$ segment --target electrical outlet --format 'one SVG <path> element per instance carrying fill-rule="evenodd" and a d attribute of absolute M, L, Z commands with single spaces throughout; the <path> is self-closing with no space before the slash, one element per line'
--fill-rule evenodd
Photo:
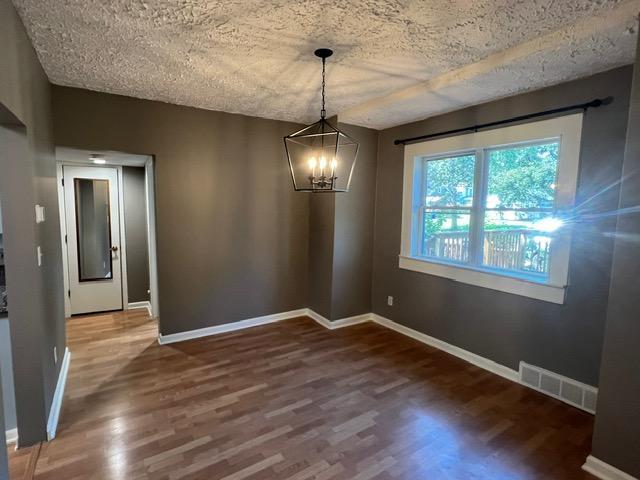
<path fill-rule="evenodd" d="M 54 362 L 56 365 L 58 361 L 57 356 L 57 348 L 58 347 L 54 346 L 53 351 L 54 358 Z"/>
<path fill-rule="evenodd" d="M 39 267 L 42 266 L 42 258 L 43 256 L 42 251 L 40 246 L 37 246 L 37 263 Z"/>
<path fill-rule="evenodd" d="M 387 298 L 387 302 L 388 306 L 393 306 L 393 302 L 394 300 L 393 296 L 388 296 Z"/>

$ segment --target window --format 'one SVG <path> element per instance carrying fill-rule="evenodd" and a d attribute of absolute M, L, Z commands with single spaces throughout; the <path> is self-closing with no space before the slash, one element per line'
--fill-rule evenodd
<path fill-rule="evenodd" d="M 565 217 L 573 204 L 576 186 L 582 114 L 405 146 L 405 169 L 402 244 L 399 267 L 426 273 L 433 274 L 472 284 L 563 304 L 567 278 L 571 228 Z"/>

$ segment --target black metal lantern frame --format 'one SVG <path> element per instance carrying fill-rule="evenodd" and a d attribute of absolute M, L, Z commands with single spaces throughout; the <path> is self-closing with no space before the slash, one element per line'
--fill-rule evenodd
<path fill-rule="evenodd" d="M 359 149 L 359 143 L 326 120 L 325 99 L 325 67 L 326 59 L 334 53 L 328 49 L 317 49 L 314 54 L 321 58 L 323 63 L 322 76 L 322 107 L 320 120 L 296 132 L 284 137 L 285 148 L 295 191 L 318 192 L 348 192 Z"/>

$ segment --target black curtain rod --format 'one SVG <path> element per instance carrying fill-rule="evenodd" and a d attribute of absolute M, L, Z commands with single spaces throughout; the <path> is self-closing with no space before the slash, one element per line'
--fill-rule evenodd
<path fill-rule="evenodd" d="M 567 106 L 559 108 L 542 111 L 501 120 L 467 127 L 414 137 L 402 139 L 396 139 L 394 142 L 395 145 L 411 143 L 419 140 L 423 140 L 443 136 L 466 132 L 475 132 L 481 129 L 517 122 L 539 117 L 578 110 L 582 110 L 586 111 L 590 108 L 596 108 L 601 106 L 610 104 L 614 97 L 607 97 L 603 99 L 597 99 L 584 103 Z"/>

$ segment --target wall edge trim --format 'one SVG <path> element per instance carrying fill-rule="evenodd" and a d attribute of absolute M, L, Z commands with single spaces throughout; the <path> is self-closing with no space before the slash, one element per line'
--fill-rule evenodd
<path fill-rule="evenodd" d="M 307 309 L 304 308 L 295 310 L 252 318 L 229 323 L 166 335 L 158 334 L 158 344 L 165 345 L 184 341 L 199 338 L 235 331 L 285 320 L 307 315 Z"/>
<path fill-rule="evenodd" d="M 130 302 L 128 303 L 126 308 L 127 310 L 138 309 L 146 308 L 150 317 L 153 317 L 152 312 L 151 305 L 150 301 L 142 301 L 138 302 Z"/>
<path fill-rule="evenodd" d="M 373 321 L 378 324 L 428 345 L 457 357 L 470 363 L 476 366 L 519 384 L 519 372 L 503 365 L 461 348 L 407 327 L 374 313 L 372 313 Z"/>
<path fill-rule="evenodd" d="M 70 362 L 71 354 L 70 350 L 66 347 L 63 360 L 55 390 L 49 414 L 47 425 L 47 440 L 50 441 L 55 438 L 63 399 Z"/>
<path fill-rule="evenodd" d="M 13 429 L 6 430 L 5 435 L 7 445 L 12 444 L 17 444 L 18 438 L 18 432 L 17 428 L 13 428 Z"/>
<path fill-rule="evenodd" d="M 592 455 L 589 455 L 582 467 L 583 470 L 593 475 L 602 480 L 638 480 L 638 479 L 603 461 Z"/>
<path fill-rule="evenodd" d="M 375 313 L 367 313 L 332 321 L 309 308 L 304 308 L 295 310 L 242 320 L 237 322 L 230 323 L 167 335 L 158 334 L 158 344 L 164 345 L 235 331 L 299 317 L 308 317 L 328 330 L 334 330 L 370 321 L 461 359 L 476 366 L 520 385 L 538 391 L 545 396 L 552 396 L 521 381 L 519 372 L 487 358 L 410 328 Z M 639 480 L 632 477 L 620 477 L 624 480 Z M 572 381 L 576 382 L 568 377 L 562 377 Z M 570 405 L 579 408 L 575 405 L 568 403 Z M 612 477 L 617 480 L 619 477 Z"/>
<path fill-rule="evenodd" d="M 332 330 L 350 326 L 373 320 L 373 314 L 369 313 L 348 317 L 332 321 L 321 315 L 311 309 L 307 308 L 307 313 L 306 315 L 327 329 Z"/>
<path fill-rule="evenodd" d="M 208 327 L 166 335 L 158 334 L 158 344 L 163 345 L 230 332 L 267 324 L 273 323 L 284 320 L 306 316 L 312 319 L 322 326 L 330 330 L 346 327 L 373 320 L 373 314 L 369 313 L 344 318 L 332 321 L 308 308 L 303 308 L 295 310 L 247 319 L 235 322 Z"/>

